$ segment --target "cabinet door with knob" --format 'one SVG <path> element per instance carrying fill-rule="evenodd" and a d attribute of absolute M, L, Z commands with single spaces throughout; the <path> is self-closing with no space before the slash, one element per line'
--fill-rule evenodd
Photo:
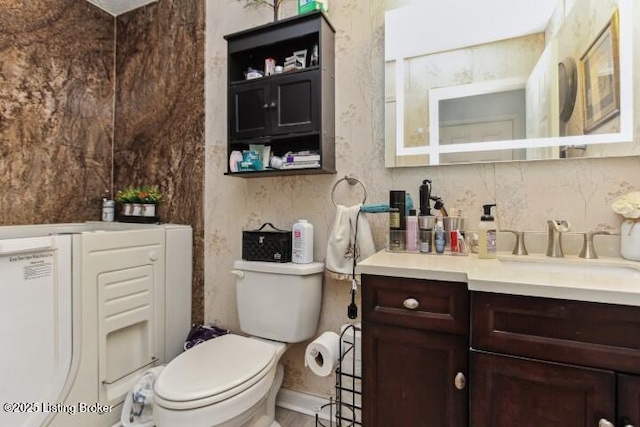
<path fill-rule="evenodd" d="M 363 361 L 363 425 L 370 427 L 406 427 L 419 426 L 442 427 L 460 427 L 468 425 L 468 389 L 467 384 L 468 362 L 468 300 L 466 284 L 363 275 Z"/>
<path fill-rule="evenodd" d="M 276 76 L 272 79 L 270 104 L 271 112 L 271 134 L 276 135 L 297 132 L 320 131 L 319 114 L 320 104 L 316 101 L 320 96 L 320 70 L 311 70 L 293 74 Z"/>
<path fill-rule="evenodd" d="M 640 315 L 640 307 L 545 298 L 494 294 L 474 292 L 472 296 L 473 329 L 470 365 L 471 386 L 471 417 L 474 427 L 530 426 L 571 427 L 595 426 L 600 427 L 637 427 L 640 417 Z"/>
<path fill-rule="evenodd" d="M 618 374 L 618 417 L 622 427 L 640 427 L 640 376 L 623 374 Z"/>
<path fill-rule="evenodd" d="M 270 117 L 269 112 L 270 104 L 270 95 L 269 86 L 258 80 L 244 83 L 230 87 L 231 125 L 229 129 L 231 137 L 235 139 L 257 137 L 269 131 L 270 127 Z"/>
<path fill-rule="evenodd" d="M 600 427 L 616 427 L 611 423 L 615 418 L 615 397 L 616 381 L 615 372 L 541 361 L 471 350 L 470 371 L 472 385 L 470 408 L 474 427 L 583 427 L 587 426 Z"/>

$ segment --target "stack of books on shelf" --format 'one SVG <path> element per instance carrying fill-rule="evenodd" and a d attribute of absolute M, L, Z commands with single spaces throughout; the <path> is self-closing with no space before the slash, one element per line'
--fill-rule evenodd
<path fill-rule="evenodd" d="M 293 169 L 320 168 L 320 154 L 314 152 L 308 151 L 300 151 L 302 152 L 294 153 L 291 152 L 282 157 L 284 161 L 281 168 L 284 170 Z"/>

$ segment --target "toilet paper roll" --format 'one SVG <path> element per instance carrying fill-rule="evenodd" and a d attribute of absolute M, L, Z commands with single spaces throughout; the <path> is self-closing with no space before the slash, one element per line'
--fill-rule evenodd
<path fill-rule="evenodd" d="M 340 336 L 334 332 L 328 331 L 322 334 L 315 340 L 308 345 L 305 352 L 305 366 L 310 368 L 312 372 L 316 375 L 324 377 L 329 376 L 336 368 L 339 362 L 339 346 Z"/>

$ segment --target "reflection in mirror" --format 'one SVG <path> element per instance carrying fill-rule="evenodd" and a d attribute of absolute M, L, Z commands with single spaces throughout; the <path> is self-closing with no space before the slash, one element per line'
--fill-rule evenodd
<path fill-rule="evenodd" d="M 439 2 L 411 0 L 407 6 L 388 11 L 385 16 L 385 93 L 386 165 L 391 167 L 441 164 L 639 154 L 637 144 L 627 144 L 633 140 L 632 21 L 630 0 L 502 0 Z"/>

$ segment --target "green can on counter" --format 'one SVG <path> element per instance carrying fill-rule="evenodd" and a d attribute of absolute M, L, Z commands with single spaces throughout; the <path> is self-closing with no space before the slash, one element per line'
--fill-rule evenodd
<path fill-rule="evenodd" d="M 298 14 L 302 14 L 315 11 L 320 10 L 327 12 L 328 8 L 328 0 L 298 0 Z"/>

